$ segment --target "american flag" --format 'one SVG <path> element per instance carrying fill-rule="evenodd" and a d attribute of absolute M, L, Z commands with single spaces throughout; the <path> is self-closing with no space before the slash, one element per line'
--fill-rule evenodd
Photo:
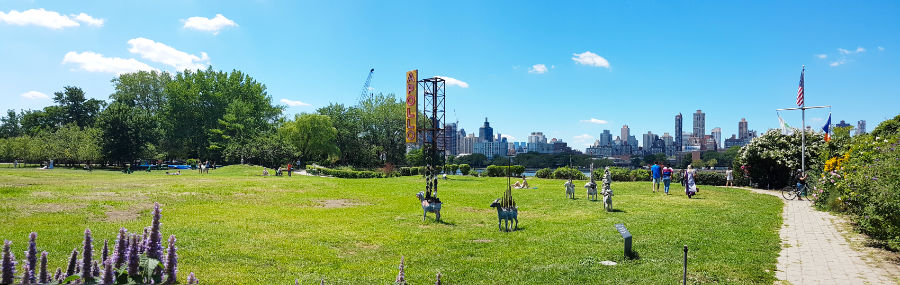
<path fill-rule="evenodd" d="M 801 72 L 801 74 L 798 91 L 797 96 L 797 105 L 802 107 L 804 104 L 804 77 L 805 67 Z"/>

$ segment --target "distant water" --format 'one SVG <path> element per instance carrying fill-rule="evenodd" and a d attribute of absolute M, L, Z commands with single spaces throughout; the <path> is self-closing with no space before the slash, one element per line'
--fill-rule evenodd
<path fill-rule="evenodd" d="M 534 177 L 536 173 L 536 171 L 525 171 L 523 174 L 527 177 Z M 582 172 L 585 176 L 589 176 L 591 172 L 587 172 L 583 171 Z M 483 169 L 475 169 L 476 172 L 481 173 L 485 170 Z"/>

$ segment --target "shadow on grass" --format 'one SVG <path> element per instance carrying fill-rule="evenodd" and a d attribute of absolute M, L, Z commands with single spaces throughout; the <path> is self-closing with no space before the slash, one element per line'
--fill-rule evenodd
<path fill-rule="evenodd" d="M 626 213 L 626 211 L 619 209 L 612 209 L 611 211 L 607 211 L 609 212 L 622 213 Z"/>
<path fill-rule="evenodd" d="M 435 223 L 450 226 L 456 226 L 456 223 L 452 222 L 448 222 L 444 220 L 439 220 L 441 221 L 432 221 Z"/>
<path fill-rule="evenodd" d="M 632 249 L 630 252 L 625 255 L 627 261 L 628 260 L 638 260 L 640 259 L 640 255 L 637 251 Z"/>

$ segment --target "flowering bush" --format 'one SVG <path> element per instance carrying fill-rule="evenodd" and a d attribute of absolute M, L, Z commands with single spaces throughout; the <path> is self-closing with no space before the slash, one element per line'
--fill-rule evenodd
<path fill-rule="evenodd" d="M 65 272 L 58 266 L 53 276 L 47 269 L 47 251 L 41 253 L 40 266 L 37 266 L 37 234 L 33 232 L 29 235 L 29 241 L 22 272 L 17 277 L 15 256 L 10 249 L 12 241 L 4 241 L 2 264 L 0 264 L 0 284 L 145 284 L 178 284 L 177 275 L 177 251 L 175 235 L 171 235 L 168 240 L 168 246 L 164 253 L 160 228 L 161 211 L 157 202 L 154 209 L 152 225 L 141 235 L 130 234 L 126 237 L 127 229 L 121 228 L 112 253 L 109 252 L 108 241 L 103 243 L 103 248 L 99 256 L 101 260 L 94 260 L 95 252 L 93 245 L 93 235 L 89 228 L 85 230 L 80 255 L 77 248 L 72 251 Z M 191 272 L 187 280 L 187 284 L 198 284 L 197 280 Z"/>
<path fill-rule="evenodd" d="M 760 187 L 773 188 L 781 188 L 787 186 L 796 170 L 801 169 L 801 133 L 797 132 L 791 135 L 782 135 L 779 130 L 770 130 L 761 136 L 752 140 L 750 144 L 742 147 L 736 159 L 735 165 L 744 166 L 750 179 L 759 184 Z M 816 164 L 816 159 L 825 146 L 823 133 L 806 132 L 806 168 Z"/>
<path fill-rule="evenodd" d="M 900 133 L 895 126 L 900 125 L 900 115 L 883 123 L 870 135 L 860 135 L 844 142 L 833 140 L 829 148 L 837 150 L 825 162 L 821 168 L 823 172 L 816 177 L 818 181 L 812 190 L 812 197 L 818 207 L 834 211 L 845 212 L 855 216 L 856 225 L 859 230 L 876 239 L 883 241 L 886 247 L 893 250 L 900 250 L 900 210 Z"/>

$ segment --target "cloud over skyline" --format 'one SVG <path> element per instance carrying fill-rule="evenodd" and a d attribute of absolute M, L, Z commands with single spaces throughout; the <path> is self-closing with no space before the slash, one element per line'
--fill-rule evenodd
<path fill-rule="evenodd" d="M 586 123 L 596 124 L 601 125 L 608 124 L 608 121 L 594 118 L 591 118 L 587 120 L 581 120 L 581 122 Z"/>
<path fill-rule="evenodd" d="M 21 94 L 20 96 L 24 98 L 29 99 L 35 100 L 38 99 L 47 99 L 51 98 L 47 95 L 43 93 L 36 91 L 32 90 Z"/>
<path fill-rule="evenodd" d="M 280 99 L 280 102 L 287 105 L 291 107 L 308 106 L 312 105 L 301 101 L 295 100 L 284 99 Z"/>
<path fill-rule="evenodd" d="M 71 51 L 66 53 L 62 62 L 64 64 L 69 63 L 76 64 L 80 70 L 91 72 L 105 72 L 119 74 L 140 71 L 153 71 L 157 69 L 132 58 L 127 59 L 115 57 L 106 57 L 101 54 L 89 51 L 80 53 Z"/>

